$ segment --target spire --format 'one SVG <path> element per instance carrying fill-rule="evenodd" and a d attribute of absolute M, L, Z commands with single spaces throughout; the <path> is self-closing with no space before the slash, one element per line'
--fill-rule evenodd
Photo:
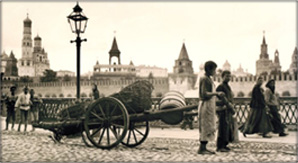
<path fill-rule="evenodd" d="M 264 44 L 266 44 L 265 37 L 265 31 L 263 31 L 263 40 L 262 44 L 266 45 Z"/>
<path fill-rule="evenodd" d="M 274 63 L 280 64 L 279 63 L 279 53 L 277 49 L 276 48 L 275 54 Z"/>
<path fill-rule="evenodd" d="M 297 47 L 295 47 L 293 55 L 294 54 L 298 55 L 297 54 Z"/>
<path fill-rule="evenodd" d="M 184 59 L 189 60 L 188 54 L 185 46 L 185 44 L 183 41 L 183 45 L 181 50 L 180 53 L 178 60 L 180 60 Z"/>
<path fill-rule="evenodd" d="M 260 59 L 269 59 L 269 57 L 267 49 L 267 45 L 265 39 L 265 31 L 263 31 L 263 41 L 261 45 L 261 50 Z"/>
<path fill-rule="evenodd" d="M 12 50 L 9 57 L 9 58 L 13 60 L 16 60 L 15 56 Z"/>
<path fill-rule="evenodd" d="M 119 51 L 116 39 L 116 37 L 114 37 L 113 43 L 110 51 L 108 52 L 111 53 L 119 53 L 120 55 L 120 51 Z"/>
<path fill-rule="evenodd" d="M 132 61 L 130 61 L 129 65 L 134 65 Z"/>

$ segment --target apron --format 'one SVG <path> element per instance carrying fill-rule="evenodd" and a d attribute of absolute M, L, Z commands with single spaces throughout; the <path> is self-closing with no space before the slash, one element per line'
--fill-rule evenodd
<path fill-rule="evenodd" d="M 216 106 L 216 96 L 212 96 L 211 99 L 202 101 L 201 105 L 199 105 L 199 121 L 200 141 L 211 141 L 215 140 L 216 124 L 216 110 L 215 112 Z M 215 86 L 212 80 L 210 80 L 212 84 L 212 92 L 216 91 L 215 90 Z"/>

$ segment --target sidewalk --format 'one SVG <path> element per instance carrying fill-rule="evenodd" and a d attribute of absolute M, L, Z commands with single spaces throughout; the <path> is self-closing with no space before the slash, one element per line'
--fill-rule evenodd
<path fill-rule="evenodd" d="M 163 129 L 157 128 L 150 128 L 149 136 L 147 137 L 171 138 L 191 139 L 195 139 L 199 140 L 199 133 L 198 129 L 190 130 L 183 130 L 179 128 L 167 128 Z M 239 140 L 242 141 L 261 142 L 283 143 L 293 144 L 297 144 L 297 132 L 293 131 L 288 131 L 289 135 L 288 135 L 284 137 L 279 137 L 278 134 L 271 134 L 272 136 L 272 138 L 262 138 L 264 137 L 257 135 L 259 134 L 248 135 L 247 134 L 245 138 L 240 131 L 238 131 L 239 135 Z"/>
<path fill-rule="evenodd" d="M 189 139 L 195 139 L 199 140 L 199 133 L 198 129 L 189 130 L 183 130 L 179 128 L 163 128 L 165 129 L 157 128 L 152 128 L 151 126 L 149 133 L 148 138 L 168 138 Z M 295 131 L 288 131 L 289 135 L 288 135 L 284 137 L 279 137 L 278 134 L 271 134 L 273 138 L 264 138 L 261 136 L 257 134 L 250 135 L 246 135 L 246 137 L 244 137 L 240 131 L 238 131 L 239 135 L 239 141 L 260 142 L 283 143 L 292 144 L 297 144 L 297 132 Z M 33 132 L 48 134 L 53 134 L 50 131 L 38 128 Z M 1 130 L 5 130 L 5 117 L 1 117 Z M 32 127 L 29 123 L 26 131 L 31 131 Z M 17 130 L 19 124 L 15 124 L 14 129 Z M 21 131 L 23 131 L 23 124 L 21 127 Z M 9 129 L 10 131 L 11 124 L 9 125 Z"/>

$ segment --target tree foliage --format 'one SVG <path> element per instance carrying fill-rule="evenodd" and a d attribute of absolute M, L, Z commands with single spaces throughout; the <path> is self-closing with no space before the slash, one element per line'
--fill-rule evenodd
<path fill-rule="evenodd" d="M 28 76 L 24 76 L 20 77 L 20 80 L 18 81 L 26 83 L 31 82 L 33 82 L 33 79 Z"/>
<path fill-rule="evenodd" d="M 44 71 L 43 74 L 43 75 L 40 79 L 41 82 L 53 82 L 58 80 L 57 75 L 57 73 L 55 71 L 48 69 Z"/>

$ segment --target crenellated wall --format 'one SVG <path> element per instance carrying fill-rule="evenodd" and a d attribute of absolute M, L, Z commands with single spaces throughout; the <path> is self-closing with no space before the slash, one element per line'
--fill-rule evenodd
<path fill-rule="evenodd" d="M 276 93 L 280 95 L 281 97 L 284 92 L 288 91 L 292 97 L 297 97 L 297 74 L 284 74 L 280 75 L 273 75 L 263 76 L 264 80 L 263 87 L 264 89 L 266 84 L 270 79 L 275 79 L 276 83 Z M 254 85 L 255 85 L 257 78 L 257 76 L 250 76 L 246 77 L 232 77 L 231 81 L 229 83 L 236 97 L 239 92 L 243 92 L 244 93 L 244 97 L 248 97 L 252 90 Z M 217 84 L 221 82 L 221 78 L 219 77 L 215 77 L 214 80 Z"/>
<path fill-rule="evenodd" d="M 76 82 L 46 82 L 42 83 L 31 83 L 25 84 L 28 85 L 31 90 L 32 87 L 35 91 L 35 94 L 41 97 L 76 97 Z M 126 86 L 133 83 L 134 82 L 141 79 L 124 80 L 120 79 L 121 80 L 113 80 L 81 81 L 81 88 L 80 86 L 81 97 L 84 93 L 84 96 L 90 97 L 91 92 L 93 83 L 97 84 L 100 94 L 101 95 L 108 96 L 119 91 Z M 159 93 L 163 94 L 169 91 L 168 78 L 157 78 L 155 79 L 145 79 L 147 80 L 151 83 L 152 83 L 155 89 L 153 90 L 152 95 L 154 98 Z M 11 82 L 6 82 L 1 85 L 3 94 L 4 93 L 8 93 L 9 89 L 12 84 Z M 26 85 L 24 84 L 26 83 L 14 83 L 18 85 L 18 88 L 17 93 L 20 93 L 22 88 Z"/>
<path fill-rule="evenodd" d="M 36 95 L 41 95 L 41 97 L 76 97 L 76 82 L 49 82 L 47 83 L 30 83 L 27 85 L 35 90 Z M 83 93 L 85 96 L 90 97 L 91 89 L 93 83 L 97 84 L 99 90 L 101 95 L 108 96 L 116 92 L 118 92 L 127 85 L 131 84 L 138 79 L 112 79 L 108 80 L 81 80 L 81 97 Z M 192 88 L 188 87 L 192 84 L 185 77 L 183 81 L 182 78 L 176 78 L 170 77 L 168 78 L 163 78 L 145 79 L 152 83 L 155 89 L 152 94 L 153 98 L 159 95 L 162 95 L 170 90 L 177 90 L 182 92 L 183 94 L 185 90 L 191 90 Z M 287 74 L 277 75 L 264 76 L 264 86 L 269 79 L 276 79 L 276 93 L 281 96 L 284 92 L 288 91 L 292 97 L 297 97 L 297 74 L 292 75 Z M 247 77 L 233 77 L 230 82 L 230 85 L 236 98 L 240 92 L 244 93 L 244 97 L 249 97 L 254 85 L 255 85 L 257 78 L 256 76 L 251 76 Z M 1 83 L 2 93 L 8 93 L 13 81 L 4 81 Z M 214 79 L 216 86 L 222 81 L 221 77 L 215 77 Z M 19 88 L 16 92 L 21 92 L 21 88 L 25 85 L 24 83 L 16 82 Z"/>

